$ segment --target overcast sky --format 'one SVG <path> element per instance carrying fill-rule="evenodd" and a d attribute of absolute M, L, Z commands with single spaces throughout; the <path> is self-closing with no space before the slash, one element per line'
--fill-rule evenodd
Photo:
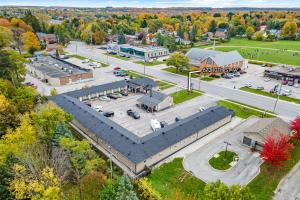
<path fill-rule="evenodd" d="M 0 5 L 17 5 L 48 6 L 60 6 L 83 7 L 104 7 L 108 6 L 117 7 L 170 7 L 215 7 L 219 8 L 224 7 L 292 7 L 290 8 L 300 7 L 300 0 L 0 0 Z"/>

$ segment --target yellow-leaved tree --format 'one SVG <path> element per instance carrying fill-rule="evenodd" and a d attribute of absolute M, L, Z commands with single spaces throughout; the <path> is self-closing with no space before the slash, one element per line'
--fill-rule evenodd
<path fill-rule="evenodd" d="M 33 32 L 29 31 L 24 33 L 23 33 L 21 37 L 21 38 L 23 45 L 24 50 L 25 50 L 32 54 L 33 53 L 36 51 L 41 49 L 41 47 L 39 41 L 37 37 Z"/>
<path fill-rule="evenodd" d="M 61 192 L 59 180 L 56 177 L 52 168 L 47 167 L 42 170 L 40 177 L 32 176 L 24 166 L 16 163 L 13 167 L 14 177 L 10 184 L 10 189 L 14 194 L 16 199 L 20 199 L 43 200 L 56 200 L 61 198 Z"/>

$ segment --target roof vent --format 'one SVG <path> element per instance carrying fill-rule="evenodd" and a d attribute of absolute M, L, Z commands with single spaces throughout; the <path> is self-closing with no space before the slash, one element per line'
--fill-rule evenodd
<path fill-rule="evenodd" d="M 109 128 L 112 130 L 115 128 L 111 127 Z"/>
<path fill-rule="evenodd" d="M 164 132 L 160 133 L 163 135 L 166 133 Z"/>
<path fill-rule="evenodd" d="M 142 142 L 143 146 L 145 143 L 146 142 Z"/>
<path fill-rule="evenodd" d="M 214 110 L 211 110 L 211 112 L 214 112 Z"/>

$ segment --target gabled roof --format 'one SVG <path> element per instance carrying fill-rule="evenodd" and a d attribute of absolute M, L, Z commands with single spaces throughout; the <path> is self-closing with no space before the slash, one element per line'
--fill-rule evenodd
<path fill-rule="evenodd" d="M 53 101 L 68 113 L 74 115 L 74 120 L 83 126 L 88 130 L 93 133 L 99 138 L 111 146 L 134 163 L 139 163 L 182 140 L 228 116 L 233 114 L 233 111 L 232 111 L 220 106 L 215 106 L 181 120 L 147 135 L 143 137 L 138 137 L 133 133 L 122 127 L 93 109 L 77 99 L 66 94 L 62 94 L 48 98 Z"/>
<path fill-rule="evenodd" d="M 230 64 L 241 61 L 245 60 L 244 59 L 237 51 L 223 52 L 197 48 L 191 48 L 186 54 L 190 61 L 189 63 L 192 65 L 198 66 L 204 60 L 208 58 L 211 58 L 218 66 L 222 66 Z"/>
<path fill-rule="evenodd" d="M 149 106 L 147 107 L 152 107 L 156 106 L 163 101 L 169 96 L 165 94 L 157 91 L 152 90 L 154 91 L 151 92 L 146 94 L 137 100 L 139 102 L 143 104 Z"/>

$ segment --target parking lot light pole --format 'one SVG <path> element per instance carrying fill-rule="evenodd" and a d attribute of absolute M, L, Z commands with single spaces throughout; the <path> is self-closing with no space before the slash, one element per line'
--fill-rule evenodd
<path fill-rule="evenodd" d="M 224 158 L 226 161 L 227 152 L 229 144 L 230 145 L 232 144 L 226 141 L 223 142 L 226 144 L 226 148 L 224 157 L 226 158 Z"/>
<path fill-rule="evenodd" d="M 278 102 L 282 87 L 282 83 L 281 82 L 280 87 L 278 92 L 276 91 L 275 91 L 277 95 L 277 97 L 274 105 L 273 112 L 274 113 L 275 113 L 276 107 Z"/>

